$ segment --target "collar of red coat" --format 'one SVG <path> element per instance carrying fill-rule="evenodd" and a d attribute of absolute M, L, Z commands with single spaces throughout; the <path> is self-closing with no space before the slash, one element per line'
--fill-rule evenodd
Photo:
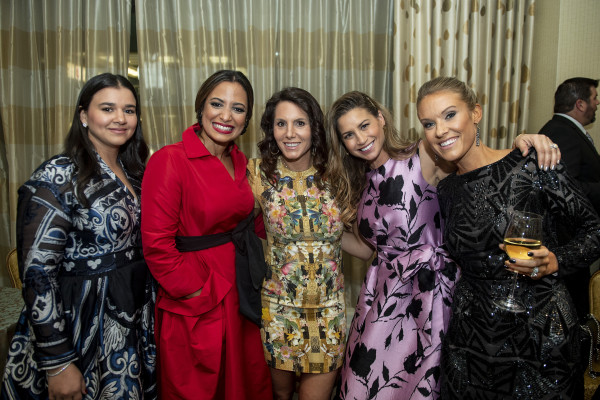
<path fill-rule="evenodd" d="M 185 151 L 188 158 L 198 158 L 212 155 L 206 148 L 200 139 L 198 135 L 201 130 L 202 129 L 198 123 L 196 123 L 185 130 L 182 135 L 182 139 Z M 232 142 L 231 154 L 233 158 L 237 155 L 238 149 L 236 144 Z"/>

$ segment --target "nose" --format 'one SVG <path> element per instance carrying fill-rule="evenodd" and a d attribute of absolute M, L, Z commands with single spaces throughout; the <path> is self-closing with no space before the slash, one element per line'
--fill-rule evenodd
<path fill-rule="evenodd" d="M 355 133 L 355 138 L 356 136 L 357 142 L 360 146 L 361 145 L 365 143 L 367 139 L 367 136 L 361 132 L 359 131 Z"/>
<path fill-rule="evenodd" d="M 291 124 L 288 123 L 286 127 L 285 136 L 285 137 L 289 139 L 295 137 L 295 130 L 293 125 L 294 125 L 293 123 Z"/>
<path fill-rule="evenodd" d="M 117 110 L 116 113 L 115 119 L 117 122 L 117 123 L 121 124 L 125 123 L 125 113 L 121 110 Z"/>
<path fill-rule="evenodd" d="M 221 114 L 220 116 L 223 121 L 228 121 L 232 119 L 232 117 L 231 110 L 228 109 L 224 107 L 221 112 Z"/>
<path fill-rule="evenodd" d="M 436 137 L 440 138 L 444 136 L 447 131 L 447 127 L 445 123 L 443 122 L 437 122 L 435 125 L 435 133 Z"/>

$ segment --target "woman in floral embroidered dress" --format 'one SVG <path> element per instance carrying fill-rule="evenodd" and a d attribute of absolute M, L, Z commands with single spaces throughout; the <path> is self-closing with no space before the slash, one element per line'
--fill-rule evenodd
<path fill-rule="evenodd" d="M 300 373 L 299 399 L 329 399 L 339 369 L 342 364 L 346 332 L 343 278 L 341 267 L 341 237 L 343 229 L 339 210 L 323 178 L 328 157 L 323 124 L 323 114 L 318 103 L 310 93 L 298 88 L 288 88 L 272 95 L 260 122 L 266 138 L 258 144 L 263 159 L 249 161 L 249 179 L 257 204 L 262 210 L 267 236 L 266 260 L 272 271 L 272 278 L 263 284 L 263 327 L 262 334 L 266 360 L 271 368 L 274 395 L 276 399 L 291 399 L 295 389 L 296 373 Z"/>

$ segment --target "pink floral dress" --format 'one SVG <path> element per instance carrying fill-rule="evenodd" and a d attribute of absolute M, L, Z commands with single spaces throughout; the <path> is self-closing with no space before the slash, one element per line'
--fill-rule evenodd
<path fill-rule="evenodd" d="M 403 160 L 390 159 L 380 167 L 367 173 L 367 185 L 358 209 L 358 224 L 361 235 L 377 249 L 377 255 L 367 272 L 358 300 L 349 335 L 345 361 L 341 374 L 341 400 L 365 399 L 389 400 L 396 399 L 438 399 L 440 394 L 440 360 L 442 339 L 447 329 L 451 312 L 451 299 L 458 272 L 443 245 L 442 224 L 436 190 L 425 181 L 421 172 L 419 155 L 415 153 L 411 158 Z"/>
<path fill-rule="evenodd" d="M 262 295 L 263 313 L 262 337 L 266 360 L 271 367 L 284 370 L 311 373 L 327 373 L 341 367 L 345 347 L 346 329 L 343 277 L 341 269 L 341 237 L 343 229 L 339 211 L 328 190 L 320 190 L 313 181 L 316 170 L 312 167 L 305 171 L 297 172 L 289 170 L 279 160 L 277 168 L 280 178 L 274 187 L 266 180 L 259 167 L 260 160 L 252 159 L 248 164 L 249 179 L 257 204 L 262 210 L 267 235 L 266 260 L 272 271 L 272 278 L 264 282 Z"/>

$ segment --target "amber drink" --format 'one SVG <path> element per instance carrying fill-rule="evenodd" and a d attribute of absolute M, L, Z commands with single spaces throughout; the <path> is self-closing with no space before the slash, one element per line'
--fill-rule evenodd
<path fill-rule="evenodd" d="M 506 252 L 511 259 L 531 259 L 531 257 L 526 254 L 532 250 L 540 249 L 541 245 L 541 241 L 536 239 L 518 238 L 510 237 L 504 239 L 505 248 Z"/>

